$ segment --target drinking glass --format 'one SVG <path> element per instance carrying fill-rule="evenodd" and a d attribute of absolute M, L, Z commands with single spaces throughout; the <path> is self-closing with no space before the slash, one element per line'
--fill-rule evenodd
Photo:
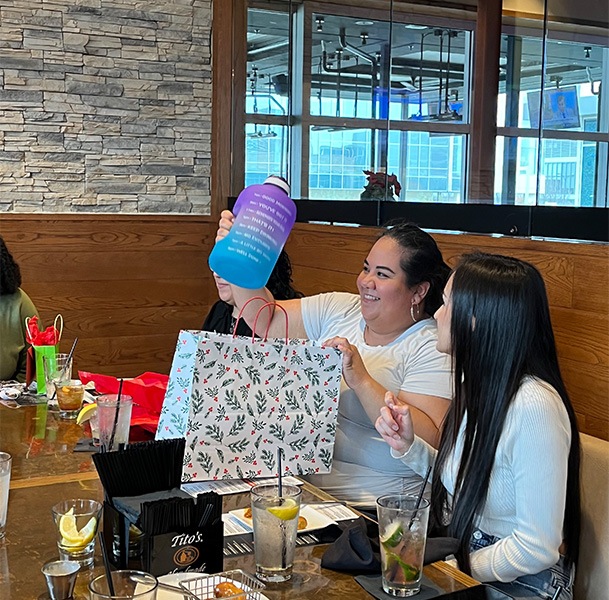
<path fill-rule="evenodd" d="M 281 582 L 291 579 L 301 497 L 301 490 L 298 486 L 290 485 L 283 485 L 281 498 L 277 484 L 261 484 L 252 488 L 251 496 L 256 574 L 259 579 L 269 582 Z"/>
<path fill-rule="evenodd" d="M 106 575 L 101 575 L 92 580 L 89 586 L 91 600 L 156 600 L 158 583 L 156 577 L 145 572 L 132 570 L 119 570 L 111 573 L 112 582 L 114 590 L 114 595 L 110 592 Z"/>
<path fill-rule="evenodd" d="M 95 544 L 95 538 L 101 514 L 102 506 L 98 501 L 86 499 L 70 499 L 58 503 L 52 507 L 52 513 L 56 526 L 57 544 L 60 556 L 64 560 L 76 561 L 82 566 L 93 565 Z"/>
<path fill-rule="evenodd" d="M 84 387 L 80 380 L 71 379 L 60 384 L 58 382 L 56 389 L 56 397 L 59 409 L 59 414 L 60 418 L 69 419 L 76 419 L 82 406 L 84 397 Z"/>
<path fill-rule="evenodd" d="M 4 538 L 6 526 L 8 505 L 9 489 L 11 470 L 12 458 L 10 454 L 4 452 L 0 452 L 0 539 Z"/>
<path fill-rule="evenodd" d="M 46 394 L 50 401 L 56 394 L 56 387 L 69 383 L 72 377 L 72 372 L 73 360 L 71 357 L 68 361 L 69 354 L 59 353 L 52 356 L 43 356 L 43 361 L 46 385 Z"/>
<path fill-rule="evenodd" d="M 100 445 L 107 451 L 116 450 L 120 444 L 128 444 L 132 405 L 132 397 L 124 394 L 120 395 L 120 405 L 118 404 L 118 394 L 106 394 L 97 397 L 97 413 Z"/>
<path fill-rule="evenodd" d="M 377 508 L 381 553 L 382 587 L 387 594 L 400 597 L 408 597 L 419 593 L 422 574 L 429 512 L 429 500 L 408 495 L 395 494 L 383 496 L 377 499 Z"/>

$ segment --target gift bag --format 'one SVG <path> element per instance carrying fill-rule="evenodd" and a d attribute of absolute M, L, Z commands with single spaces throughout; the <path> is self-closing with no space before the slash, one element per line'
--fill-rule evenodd
<path fill-rule="evenodd" d="M 277 450 L 282 450 L 284 474 L 326 473 L 331 470 L 343 358 L 338 350 L 323 347 L 316 342 L 296 339 L 272 340 L 238 336 L 199 331 L 180 331 L 156 438 L 187 437 L 182 481 L 267 477 L 277 475 Z"/>
<path fill-rule="evenodd" d="M 56 355 L 58 346 L 63 330 L 63 318 L 59 313 L 55 318 L 53 326 L 47 327 L 44 331 L 40 331 L 39 329 L 37 316 L 25 319 L 26 340 L 32 347 L 34 352 L 35 370 L 35 374 L 38 394 L 46 394 L 46 383 L 43 360 L 44 355 L 52 358 Z M 31 367 L 30 370 L 29 368 L 31 378 Z"/>
<path fill-rule="evenodd" d="M 277 456 L 280 449 L 283 457 L 283 473 L 299 475 L 330 472 L 332 462 L 342 365 L 342 359 L 339 351 L 308 340 L 290 339 L 257 339 L 209 332 L 199 337 L 195 354 L 182 481 L 267 477 L 278 475 Z"/>
<path fill-rule="evenodd" d="M 195 365 L 196 352 L 199 340 L 205 338 L 209 332 L 189 330 L 182 330 L 179 334 L 170 372 L 169 379 L 162 406 L 155 438 L 162 439 L 183 438 L 186 434 Z"/>

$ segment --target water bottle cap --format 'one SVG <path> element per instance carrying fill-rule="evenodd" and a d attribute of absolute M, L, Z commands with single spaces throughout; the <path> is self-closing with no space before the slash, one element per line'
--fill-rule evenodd
<path fill-rule="evenodd" d="M 272 175 L 265 179 L 264 184 L 271 184 L 276 186 L 282 189 L 288 196 L 290 193 L 290 187 L 287 181 L 282 178 L 278 176 Z"/>

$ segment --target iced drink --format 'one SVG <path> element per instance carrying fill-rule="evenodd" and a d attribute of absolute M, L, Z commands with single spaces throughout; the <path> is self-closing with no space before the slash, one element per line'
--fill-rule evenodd
<path fill-rule="evenodd" d="M 417 497 L 397 494 L 384 496 L 377 499 L 377 507 L 381 553 L 382 585 L 385 592 L 393 596 L 408 597 L 419 593 L 426 540 L 429 509 L 429 502 L 422 498 L 417 509 Z"/>
<path fill-rule="evenodd" d="M 128 444 L 132 404 L 132 397 L 121 393 L 120 403 L 119 404 L 117 394 L 100 395 L 97 399 L 97 411 L 100 445 L 107 451 L 117 450 L 120 445 L 124 445 Z"/>
<path fill-rule="evenodd" d="M 56 389 L 56 394 L 60 418 L 75 419 L 81 409 L 84 397 L 84 387 L 79 380 L 69 380 L 62 385 L 58 385 Z"/>
<path fill-rule="evenodd" d="M 282 485 L 282 497 L 279 497 L 277 484 L 262 484 L 254 487 L 251 492 L 252 512 L 256 574 L 259 579 L 269 582 L 281 582 L 290 579 L 292 572 L 293 561 L 297 531 L 301 494 L 301 490 L 298 486 Z"/>

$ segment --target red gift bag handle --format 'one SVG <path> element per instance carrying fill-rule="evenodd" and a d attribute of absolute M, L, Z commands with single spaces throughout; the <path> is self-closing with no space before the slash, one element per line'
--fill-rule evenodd
<path fill-rule="evenodd" d="M 288 315 L 285 308 L 275 302 L 270 302 L 264 297 L 257 296 L 251 298 L 244 304 L 239 313 L 236 320 L 233 332 L 233 337 L 236 337 L 237 326 L 242 317 L 242 314 L 247 305 L 254 300 L 262 300 L 264 303 L 259 309 L 255 316 L 252 331 L 252 341 L 254 341 L 257 322 L 262 310 L 268 307 L 275 307 L 283 311 L 285 317 L 286 335 L 286 345 L 289 339 L 288 335 L 289 327 Z M 264 334 L 263 341 L 267 341 L 267 338 L 271 322 L 270 319 Z"/>

